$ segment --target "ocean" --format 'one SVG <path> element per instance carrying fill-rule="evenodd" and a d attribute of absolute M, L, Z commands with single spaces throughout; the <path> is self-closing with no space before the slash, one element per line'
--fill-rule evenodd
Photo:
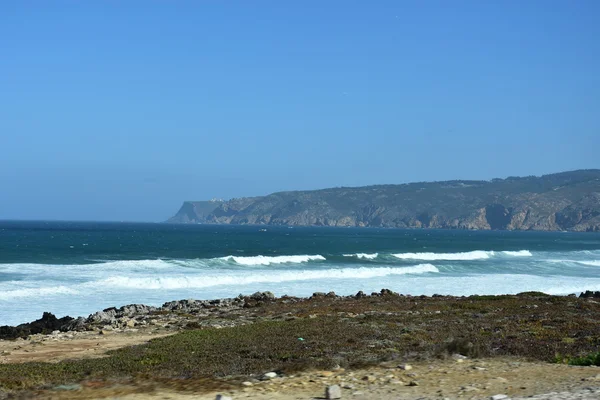
<path fill-rule="evenodd" d="M 278 295 L 308 296 L 317 291 L 349 295 L 361 290 L 367 293 L 385 288 L 405 294 L 418 295 L 448 294 L 453 295 L 487 294 L 492 295 L 535 291 L 563 295 L 589 290 L 600 290 L 600 233 L 590 233 L 424 230 L 254 226 L 224 226 L 123 223 L 2 221 L 0 225 L 0 325 L 13 325 L 38 319 L 45 310 L 60 316 L 85 316 L 104 308 L 135 303 L 161 305 L 167 301 L 191 298 L 206 299 L 229 297 L 267 290 Z"/>

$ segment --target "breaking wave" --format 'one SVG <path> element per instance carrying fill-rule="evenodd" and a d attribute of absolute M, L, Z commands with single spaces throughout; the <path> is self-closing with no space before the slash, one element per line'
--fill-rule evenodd
<path fill-rule="evenodd" d="M 63 286 L 57 286 L 55 287 L 27 288 L 11 290 L 1 291 L 0 294 L 0 300 L 10 300 L 18 298 L 35 297 L 45 296 L 60 295 L 70 295 L 79 294 L 79 291 Z"/>
<path fill-rule="evenodd" d="M 395 258 L 402 259 L 427 260 L 427 261 L 444 260 L 448 261 L 467 260 L 477 260 L 488 259 L 497 255 L 497 253 L 493 251 L 487 251 L 478 250 L 474 251 L 453 253 L 434 253 L 430 252 L 416 253 L 406 253 L 392 254 Z M 528 250 L 522 250 L 518 251 L 504 251 L 498 252 L 500 255 L 513 257 L 531 257 L 532 253 Z"/>
<path fill-rule="evenodd" d="M 365 279 L 395 275 L 435 273 L 440 271 L 432 264 L 420 264 L 411 267 L 391 268 L 352 268 L 319 270 L 285 271 L 275 273 L 267 272 L 249 275 L 245 274 L 202 276 L 150 277 L 112 277 L 92 284 L 135 289 L 164 289 L 203 288 L 222 285 L 239 285 L 259 283 L 273 283 L 322 279 Z"/>
<path fill-rule="evenodd" d="M 519 251 L 503 251 L 502 253 L 509 256 L 520 257 L 531 257 L 532 255 L 532 253 L 528 250 L 521 250 Z"/>
<path fill-rule="evenodd" d="M 407 253 L 391 254 L 395 257 L 399 259 L 407 259 L 426 260 L 430 261 L 439 260 L 472 260 L 487 259 L 494 255 L 494 251 L 470 251 L 472 252 L 452 253 L 433 253 L 429 252 L 419 253 Z"/>
<path fill-rule="evenodd" d="M 600 266 L 600 260 L 596 260 L 594 261 L 576 261 L 579 263 L 584 265 L 593 266 Z"/>
<path fill-rule="evenodd" d="M 366 253 L 356 253 L 354 254 L 343 254 L 344 257 L 355 257 L 361 259 L 375 259 L 377 258 L 379 254 L 377 253 L 368 254 Z"/>
<path fill-rule="evenodd" d="M 320 255 L 306 255 L 284 256 L 264 256 L 260 255 L 258 256 L 247 257 L 231 256 L 221 257 L 220 260 L 233 261 L 238 264 L 250 266 L 257 265 L 264 265 L 291 263 L 303 263 L 311 261 L 323 261 L 327 259 Z"/>

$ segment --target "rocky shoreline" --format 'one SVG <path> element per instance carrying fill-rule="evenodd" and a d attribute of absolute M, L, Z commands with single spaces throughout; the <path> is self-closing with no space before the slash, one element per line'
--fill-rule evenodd
<path fill-rule="evenodd" d="M 596 351 L 600 336 L 600 292 L 584 292 L 579 295 L 551 296 L 536 292 L 499 296 L 410 296 L 383 289 L 369 295 L 362 292 L 349 296 L 318 292 L 307 298 L 285 296 L 277 297 L 268 291 L 222 299 L 170 301 L 158 307 L 135 304 L 104 309 L 85 317 L 59 319 L 47 312 L 40 320 L 14 327 L 0 326 L 0 396 L 27 395 L 38 398 L 129 398 L 214 399 L 217 392 L 236 398 L 268 399 L 273 398 L 292 399 L 322 397 L 327 387 L 337 386 L 343 398 L 373 399 L 418 398 L 480 399 L 500 395 L 515 399 L 538 395 L 540 399 L 578 399 L 597 398 L 600 378 L 597 368 L 571 366 L 551 361 L 556 354 L 581 355 Z M 40 389 L 40 376 L 44 376 L 45 385 Z"/>
<path fill-rule="evenodd" d="M 361 291 L 352 296 L 340 296 L 332 292 L 327 293 L 315 292 L 309 299 L 297 297 L 285 296 L 278 298 L 270 291 L 252 293 L 248 296 L 240 295 L 234 298 L 226 298 L 206 300 L 187 299 L 167 302 L 159 307 L 149 306 L 142 304 L 130 304 L 118 308 L 112 307 L 90 314 L 87 318 L 83 317 L 74 318 L 67 316 L 59 319 L 50 312 L 44 312 L 42 318 L 31 322 L 13 326 L 0 326 L 0 339 L 8 340 L 20 338 L 26 338 L 31 335 L 73 332 L 96 331 L 104 332 L 121 331 L 128 329 L 154 326 L 169 329 L 189 329 L 207 327 L 215 327 L 219 328 L 250 323 L 254 318 L 249 318 L 244 310 L 262 306 L 268 303 L 278 302 L 282 304 L 290 304 L 301 301 L 318 298 L 325 298 L 342 300 L 347 299 L 369 297 Z M 383 288 L 380 293 L 374 292 L 371 296 L 393 295 L 404 296 Z"/>
<path fill-rule="evenodd" d="M 337 295 L 333 292 L 326 293 L 316 292 L 309 298 L 304 298 L 285 296 L 278 298 L 271 292 L 257 292 L 248 296 L 240 295 L 234 298 L 227 298 L 207 300 L 199 300 L 189 299 L 166 302 L 160 307 L 149 306 L 141 304 L 130 304 L 118 308 L 112 307 L 90 314 L 87 318 L 81 317 L 74 318 L 67 316 L 59 319 L 51 313 L 44 312 L 42 318 L 31 322 L 13 326 L 0 326 L 0 339 L 8 340 L 20 338 L 26 338 L 31 335 L 73 332 L 94 331 L 107 332 L 152 326 L 170 329 L 189 329 L 207 327 L 221 327 L 242 325 L 252 322 L 253 318 L 249 318 L 243 310 L 261 306 L 266 303 L 277 302 L 288 304 L 318 298 L 326 298 L 339 300 L 383 296 L 400 296 L 409 298 L 414 296 L 398 294 L 388 289 L 383 289 L 379 292 L 374 292 L 368 295 L 360 291 L 356 295 L 344 296 Z M 579 298 L 587 299 L 600 298 L 600 292 L 585 291 L 580 293 Z M 457 298 L 452 296 L 433 295 L 432 297 Z M 416 296 L 422 299 L 428 296 Z"/>

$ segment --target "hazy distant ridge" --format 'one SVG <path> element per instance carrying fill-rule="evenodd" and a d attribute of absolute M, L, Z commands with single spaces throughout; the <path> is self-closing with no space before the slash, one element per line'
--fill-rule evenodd
<path fill-rule="evenodd" d="M 384 185 L 350 188 L 336 188 L 308 191 L 281 192 L 259 197 L 234 199 L 227 201 L 195 201 L 185 202 L 177 214 L 166 222 L 174 223 L 241 224 L 339 226 L 420 228 L 593 231 L 600 231 L 600 169 L 564 172 L 536 177 L 512 177 L 487 181 L 462 181 L 426 182 L 397 185 Z"/>

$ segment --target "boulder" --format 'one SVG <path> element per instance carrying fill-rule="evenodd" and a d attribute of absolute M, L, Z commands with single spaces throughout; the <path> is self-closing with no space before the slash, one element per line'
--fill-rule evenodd
<path fill-rule="evenodd" d="M 588 290 L 586 291 L 581 293 L 579 297 L 582 298 L 600 298 L 600 291 L 595 291 L 593 292 Z"/>
<path fill-rule="evenodd" d="M 66 323 L 60 327 L 60 331 L 64 332 L 73 331 L 85 331 L 87 328 L 86 322 L 85 318 L 81 317 L 76 318 L 78 319 L 74 319 Z"/>
<path fill-rule="evenodd" d="M 121 307 L 117 311 L 117 315 L 121 317 L 127 317 L 131 318 L 136 317 L 142 315 L 146 315 L 151 312 L 156 311 L 156 307 L 148 306 L 141 304 L 132 304 Z"/>
<path fill-rule="evenodd" d="M 100 324 L 112 324 L 116 323 L 117 312 L 116 308 L 112 307 L 114 308 L 109 308 L 102 311 L 99 311 L 89 316 L 86 321 L 87 323 Z"/>
<path fill-rule="evenodd" d="M 267 300 L 273 300 L 275 299 L 275 295 L 273 293 L 269 291 L 264 291 L 266 292 L 256 292 L 250 296 L 251 299 L 259 301 L 262 300 L 262 301 Z"/>

